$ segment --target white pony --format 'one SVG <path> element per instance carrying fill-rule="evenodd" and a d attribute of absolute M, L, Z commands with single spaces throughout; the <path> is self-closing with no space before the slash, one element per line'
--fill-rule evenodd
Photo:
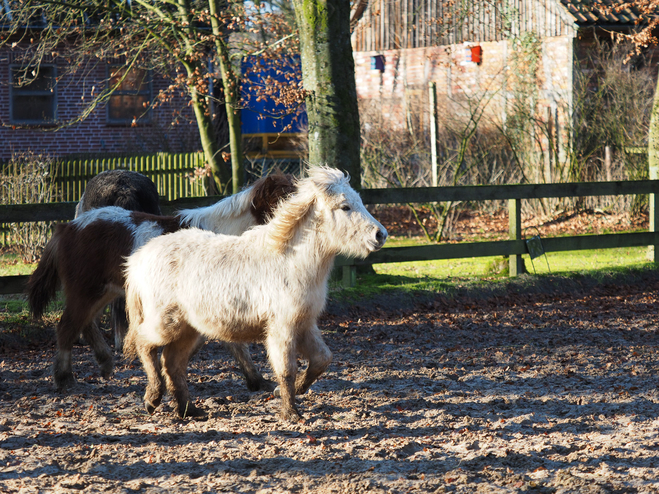
<path fill-rule="evenodd" d="M 144 398 L 146 410 L 153 414 L 167 389 L 172 396 L 179 416 L 201 416 L 205 413 L 190 402 L 186 378 L 188 359 L 200 335 L 220 340 L 241 343 L 264 341 L 271 365 L 278 381 L 282 401 L 280 417 L 285 420 L 300 420 L 295 404 L 295 395 L 304 393 L 331 362 L 331 353 L 322 338 L 316 321 L 326 302 L 328 277 L 336 254 L 363 257 L 383 247 L 387 237 L 386 229 L 371 216 L 341 170 L 315 166 L 308 171 L 309 177 L 297 181 L 297 190 L 277 207 L 270 222 L 253 228 L 236 238 L 193 229 L 181 231 L 154 239 L 129 257 L 126 266 L 126 298 L 130 324 L 124 347 L 127 355 L 139 355 L 149 380 Z M 308 367 L 298 376 L 296 358 L 298 352 L 308 360 Z M 159 347 L 164 347 L 160 362 L 157 357 Z"/>
<path fill-rule="evenodd" d="M 273 175 L 258 180 L 248 188 L 209 207 L 181 211 L 175 216 L 158 216 L 111 206 L 91 210 L 82 214 L 69 223 L 56 225 L 53 235 L 46 246 L 36 269 L 28 281 L 27 292 L 30 309 L 35 318 L 41 318 L 61 283 L 67 303 L 57 329 L 57 352 L 53 368 L 54 383 L 60 392 L 75 384 L 71 359 L 73 345 L 81 333 L 92 347 L 103 377 L 109 377 L 113 370 L 112 352 L 94 321 L 107 304 L 124 294 L 124 260 L 135 250 L 154 237 L 192 226 L 206 228 L 218 233 L 238 235 L 252 226 L 265 223 L 279 201 L 293 191 L 292 177 L 284 175 Z M 246 346 L 229 344 L 228 348 L 237 360 L 251 390 L 270 388 L 253 363 Z"/>

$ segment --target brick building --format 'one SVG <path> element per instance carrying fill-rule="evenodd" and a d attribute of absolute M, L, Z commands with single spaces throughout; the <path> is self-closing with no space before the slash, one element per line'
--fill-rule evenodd
<path fill-rule="evenodd" d="M 159 91 L 168 87 L 170 83 L 145 71 L 136 70 L 129 74 L 107 103 L 95 108 L 83 121 L 73 122 L 85 110 L 85 105 L 104 85 L 115 80 L 122 69 L 120 64 L 109 61 L 97 64 L 95 68 L 83 78 L 71 72 L 63 59 L 44 58 L 37 73 L 31 75 L 34 79 L 30 84 L 21 86 L 15 83 L 21 75 L 21 68 L 26 66 L 21 60 L 21 50 L 4 49 L 0 54 L 0 161 L 7 160 L 15 153 L 31 152 L 59 156 L 93 153 L 122 153 L 181 152 L 199 149 L 199 138 L 193 114 L 182 98 L 145 111 L 145 103 L 152 101 Z M 57 125 L 71 123 L 61 128 Z"/>
<path fill-rule="evenodd" d="M 535 86 L 533 104 L 536 115 L 554 129 L 556 139 L 563 141 L 562 150 L 568 141 L 566 134 L 573 111 L 575 84 L 575 72 L 596 38 L 611 39 L 611 31 L 626 31 L 634 26 L 635 14 L 628 10 L 614 15 L 601 13 L 588 2 L 574 2 L 570 0 L 516 0 L 502 3 L 471 0 L 467 2 L 437 2 L 433 0 L 370 0 L 352 35 L 358 96 L 362 106 L 362 121 L 368 124 L 372 112 L 395 128 L 412 128 L 414 118 L 420 119 L 419 126 L 427 125 L 428 88 L 431 81 L 436 84 L 438 113 L 441 120 L 458 117 L 474 104 L 487 105 L 485 120 L 504 126 L 512 103 L 525 79 L 532 78 Z M 519 54 L 525 45 L 533 59 L 527 61 Z"/>

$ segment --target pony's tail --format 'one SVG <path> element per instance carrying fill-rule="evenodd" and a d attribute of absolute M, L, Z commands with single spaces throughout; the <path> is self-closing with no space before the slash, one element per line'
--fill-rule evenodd
<path fill-rule="evenodd" d="M 41 319 L 50 301 L 55 297 L 59 282 L 59 278 L 57 262 L 60 234 L 65 225 L 56 225 L 54 234 L 45 247 L 41 258 L 36 269 L 28 280 L 26 290 L 30 311 L 34 318 Z"/>
<path fill-rule="evenodd" d="M 137 347 L 137 343 L 139 328 L 144 319 L 141 298 L 134 288 L 134 284 L 130 282 L 129 276 L 127 276 L 125 286 L 126 308 L 129 323 L 129 327 L 123 343 L 123 353 L 126 358 L 133 359 L 138 356 Z"/>

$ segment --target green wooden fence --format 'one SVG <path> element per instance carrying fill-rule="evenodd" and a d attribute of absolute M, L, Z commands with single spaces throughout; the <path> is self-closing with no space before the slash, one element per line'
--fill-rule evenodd
<path fill-rule="evenodd" d="M 156 186 L 160 197 L 169 201 L 176 200 L 181 198 L 205 196 L 204 179 L 195 172 L 205 167 L 205 158 L 201 151 L 191 153 L 160 153 L 145 155 L 95 155 L 71 157 L 53 161 L 45 167 L 50 169 L 49 174 L 56 187 L 46 191 L 43 181 L 34 179 L 27 174 L 20 162 L 14 161 L 0 165 L 0 180 L 4 186 L 0 193 L 3 202 L 21 204 L 31 202 L 29 198 L 43 202 L 33 190 L 36 185 L 43 189 L 40 193 L 48 193 L 50 197 L 56 197 L 65 202 L 79 201 L 90 179 L 103 171 L 121 169 L 139 172 L 150 178 Z M 2 223 L 0 227 L 0 243 L 6 246 L 10 239 L 10 229 L 8 224 Z M 6 187 L 12 187 L 10 192 Z"/>
<path fill-rule="evenodd" d="M 143 174 L 150 178 L 156 185 L 160 196 L 170 201 L 185 197 L 195 197 L 205 195 L 203 179 L 194 175 L 195 169 L 204 169 L 205 159 L 202 152 L 195 153 L 161 153 L 146 155 L 134 155 L 103 157 L 85 157 L 69 159 L 55 164 L 57 168 L 54 175 L 63 201 L 78 201 L 85 189 L 88 180 L 102 171 L 118 169 L 132 170 Z"/>
<path fill-rule="evenodd" d="M 199 152 L 191 153 L 160 153 L 144 155 L 104 155 L 71 157 L 53 161 L 50 174 L 54 179 L 59 197 L 65 202 L 78 201 L 85 189 L 88 181 L 100 172 L 117 169 L 124 169 L 139 172 L 150 178 L 156 185 L 159 195 L 169 201 L 185 197 L 196 197 L 205 195 L 204 178 L 195 175 L 195 171 L 205 167 L 205 159 L 203 153 Z M 14 162 L 14 166 L 3 166 L 0 173 L 5 174 L 18 173 Z"/>
<path fill-rule="evenodd" d="M 561 197 L 607 196 L 643 194 L 650 194 L 650 232 L 542 238 L 542 242 L 545 252 L 641 246 L 654 246 L 654 262 L 659 261 L 659 236 L 655 196 L 659 191 L 659 180 L 639 181 L 551 184 L 411 188 L 405 189 L 368 189 L 360 191 L 365 204 L 423 203 L 447 201 L 469 201 L 508 200 L 510 219 L 509 240 L 497 241 L 384 248 L 365 259 L 338 259 L 336 264 L 343 269 L 344 284 L 351 285 L 355 283 L 356 266 L 382 263 L 493 256 L 510 256 L 510 275 L 518 275 L 522 255 L 527 253 L 527 246 L 523 238 L 520 218 L 521 200 Z M 51 204 L 32 204 L 0 206 L 0 223 L 71 220 L 74 215 L 75 201 Z M 206 206 L 217 201 L 219 197 L 200 197 L 166 201 L 162 205 L 163 213 L 169 214 L 177 209 Z M 0 277 L 0 294 L 21 293 L 23 289 L 27 276 Z"/>

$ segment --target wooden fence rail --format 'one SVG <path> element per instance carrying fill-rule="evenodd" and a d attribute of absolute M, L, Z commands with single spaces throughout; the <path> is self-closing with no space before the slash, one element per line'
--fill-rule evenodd
<path fill-rule="evenodd" d="M 523 238 L 521 222 L 521 200 L 566 197 L 604 196 L 650 194 L 650 231 L 623 234 L 587 235 L 541 239 L 544 252 L 572 251 L 606 248 L 629 247 L 649 245 L 654 246 L 653 262 L 659 262 L 659 237 L 655 196 L 659 191 L 659 181 L 655 180 L 637 181 L 589 182 L 558 184 L 524 184 L 516 185 L 437 187 L 363 190 L 361 194 L 365 204 L 420 203 L 456 201 L 508 200 L 510 240 L 451 244 L 439 244 L 418 246 L 385 248 L 363 260 L 357 259 L 338 259 L 336 264 L 343 267 L 343 284 L 352 287 L 356 281 L 356 266 L 382 263 L 497 256 L 509 256 L 509 276 L 516 276 L 522 272 L 522 255 L 528 252 L 527 245 Z"/>
<path fill-rule="evenodd" d="M 654 262 L 659 261 L 659 237 L 655 196 L 659 191 L 659 180 L 586 183 L 439 187 L 392 189 L 365 189 L 360 192 L 365 204 L 419 203 L 450 201 L 508 200 L 509 208 L 509 240 L 451 244 L 438 244 L 418 246 L 385 248 L 363 260 L 338 258 L 336 265 L 342 267 L 344 285 L 354 285 L 356 278 L 356 265 L 491 256 L 509 256 L 511 277 L 520 273 L 522 255 L 527 253 L 527 245 L 522 236 L 521 217 L 521 200 L 557 197 L 575 197 L 609 195 L 650 194 L 650 231 L 632 233 L 543 238 L 542 243 L 545 252 L 640 246 L 649 245 L 654 247 Z M 75 201 L 50 204 L 33 204 L 0 206 L 0 223 L 40 221 L 67 221 L 74 217 Z M 214 203 L 220 197 L 199 197 L 165 201 L 162 205 L 163 213 L 169 214 L 178 209 L 204 206 Z M 21 293 L 23 289 L 27 276 L 0 277 L 0 294 Z"/>

